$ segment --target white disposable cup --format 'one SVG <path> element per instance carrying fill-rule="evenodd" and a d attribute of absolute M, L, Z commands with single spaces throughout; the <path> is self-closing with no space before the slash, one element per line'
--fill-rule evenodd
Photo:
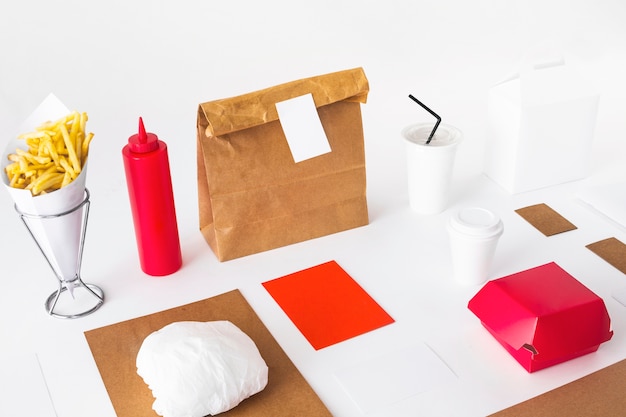
<path fill-rule="evenodd" d="M 498 241 L 504 230 L 502 221 L 496 214 L 486 209 L 478 207 L 467 207 L 456 212 L 449 218 L 448 227 L 455 282 L 466 285 L 478 285 L 487 281 L 489 272 L 495 253 Z"/>
<path fill-rule="evenodd" d="M 439 125 L 430 143 L 426 144 L 428 138 L 434 126 L 432 123 L 420 123 L 407 126 L 401 131 L 406 143 L 409 201 L 412 210 L 421 214 L 436 214 L 442 212 L 448 204 L 450 185 L 457 146 L 463 137 L 460 130 L 452 126 L 443 123 Z"/>

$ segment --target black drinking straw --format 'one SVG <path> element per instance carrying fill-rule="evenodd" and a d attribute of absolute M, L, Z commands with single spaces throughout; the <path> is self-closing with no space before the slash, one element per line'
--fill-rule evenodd
<path fill-rule="evenodd" d="M 441 117 L 439 116 L 433 111 L 421 102 L 416 98 L 413 95 L 409 94 L 409 98 L 410 98 L 422 107 L 437 119 L 437 121 L 426 142 L 426 145 L 430 143 L 441 121 Z"/>

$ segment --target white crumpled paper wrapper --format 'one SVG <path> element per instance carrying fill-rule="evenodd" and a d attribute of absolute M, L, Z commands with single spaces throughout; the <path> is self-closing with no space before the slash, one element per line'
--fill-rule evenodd
<path fill-rule="evenodd" d="M 263 390 L 268 383 L 268 368 L 253 340 L 230 321 L 197 322 L 193 321 L 173 322 L 145 337 L 136 359 L 137 373 L 142 377 L 151 390 L 155 399 L 153 407 L 157 414 L 166 417 L 202 417 L 208 415 L 215 415 L 232 409 L 245 399 Z"/>
<path fill-rule="evenodd" d="M 16 148 L 27 149 L 26 142 L 17 138 L 19 134 L 33 131 L 38 126 L 44 122 L 56 120 L 67 115 L 70 111 L 51 93 L 24 122 L 7 145 L 3 153 L 1 163 L 3 184 L 11 196 L 18 210 L 24 214 L 38 216 L 55 215 L 67 212 L 81 204 L 85 198 L 87 163 L 77 178 L 65 187 L 53 192 L 32 197 L 31 191 L 11 187 L 4 168 L 11 162 L 7 159 L 8 155 L 15 152 Z M 83 210 L 80 209 L 64 216 L 44 219 L 32 218 L 26 219 L 30 229 L 55 271 L 63 281 L 68 290 L 72 292 L 72 283 L 78 271 L 78 258 L 79 254 L 83 220 Z"/>

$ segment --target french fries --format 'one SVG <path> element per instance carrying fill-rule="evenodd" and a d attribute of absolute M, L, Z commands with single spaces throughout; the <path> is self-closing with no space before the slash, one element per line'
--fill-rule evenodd
<path fill-rule="evenodd" d="M 94 134 L 86 132 L 87 113 L 74 111 L 69 114 L 53 122 L 44 122 L 32 132 L 22 134 L 17 137 L 26 142 L 28 149 L 24 150 L 19 148 L 7 157 L 11 162 L 5 169 L 11 187 L 30 190 L 33 196 L 54 191 L 71 183 L 80 173 L 87 160 L 89 146 Z"/>

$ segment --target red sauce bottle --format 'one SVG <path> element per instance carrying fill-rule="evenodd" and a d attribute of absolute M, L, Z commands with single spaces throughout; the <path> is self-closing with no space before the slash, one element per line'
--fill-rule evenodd
<path fill-rule="evenodd" d="M 161 276 L 168 275 L 178 270 L 182 264 L 182 258 L 175 209 L 167 148 L 166 144 L 158 139 L 157 135 L 145 131 L 142 118 L 139 118 L 139 132 L 128 139 L 128 143 L 122 151 L 128 190 L 141 268 L 147 274 L 154 276 Z"/>

